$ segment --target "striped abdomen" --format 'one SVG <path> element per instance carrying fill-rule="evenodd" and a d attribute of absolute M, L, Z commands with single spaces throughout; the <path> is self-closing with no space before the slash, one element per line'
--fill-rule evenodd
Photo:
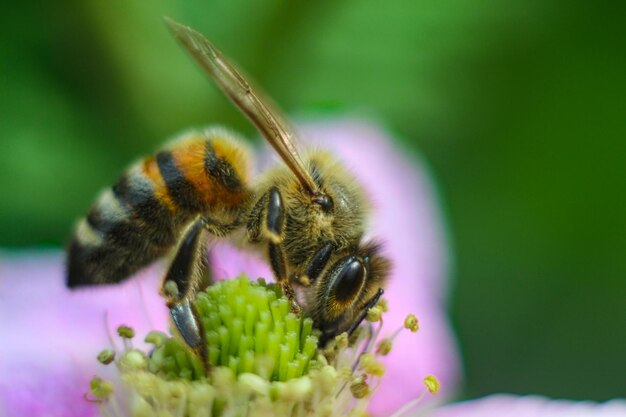
<path fill-rule="evenodd" d="M 165 254 L 176 244 L 182 229 L 200 213 L 220 213 L 237 210 L 249 195 L 246 179 L 248 161 L 241 146 L 221 130 L 213 130 L 202 133 L 187 134 L 156 154 L 133 165 L 114 186 L 102 192 L 86 217 L 80 221 L 68 252 L 67 283 L 69 287 L 118 282 Z"/>

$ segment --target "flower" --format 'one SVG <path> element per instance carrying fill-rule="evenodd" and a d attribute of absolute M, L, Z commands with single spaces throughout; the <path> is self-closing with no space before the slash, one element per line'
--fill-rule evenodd
<path fill-rule="evenodd" d="M 191 352 L 180 339 L 158 332 L 150 332 L 144 340 L 154 346 L 148 352 L 133 346 L 134 330 L 126 326 L 119 326 L 118 334 L 123 343 L 123 350 L 104 349 L 97 357 L 102 364 L 113 364 L 119 371 L 121 381 L 116 384 L 98 377 L 92 378 L 89 397 L 98 403 L 103 415 L 127 415 L 135 417 L 168 415 L 185 416 L 233 415 L 265 417 L 288 415 L 293 416 L 362 417 L 386 370 L 379 359 L 390 352 L 374 349 L 378 345 L 385 302 L 369 310 L 378 312 L 368 316 L 368 321 L 373 322 L 376 330 L 372 334 L 364 327 L 349 337 L 344 333 L 329 341 L 322 349 L 318 349 L 318 337 L 310 317 L 299 318 L 289 310 L 289 302 L 276 285 L 267 285 L 263 279 L 253 283 L 244 275 L 233 279 L 221 281 L 196 294 L 193 304 L 206 332 L 208 349 L 199 356 Z M 426 376 L 421 397 L 427 392 L 436 393 L 440 386 L 435 376 Z M 388 341 L 400 334 L 401 327 Z M 210 364 L 211 372 L 205 371 Z"/>
<path fill-rule="evenodd" d="M 96 408 L 82 399 L 89 380 L 96 373 L 106 378 L 94 359 L 100 350 L 109 344 L 108 336 L 118 324 L 132 325 L 140 336 L 150 329 L 167 330 L 167 316 L 162 300 L 157 294 L 161 264 L 150 267 L 122 284 L 70 292 L 64 288 L 62 257 L 59 253 L 31 254 L 5 258 L 0 266 L 0 321 L 6 336 L 0 347 L 0 407 L 4 407 L 9 415 L 35 416 L 53 414 L 89 416 L 96 413 Z M 415 312 L 422 322 L 419 338 L 404 333 L 386 360 L 387 375 L 372 406 L 375 413 L 389 413 L 416 396 L 421 391 L 421 377 L 434 373 L 442 382 L 442 398 L 452 395 L 458 380 L 459 366 L 452 335 L 445 317 L 445 280 L 446 256 L 444 238 L 430 180 L 423 168 L 416 170 L 413 164 L 394 149 L 384 133 L 366 122 L 351 120 L 338 120 L 328 123 L 306 126 L 304 132 L 318 146 L 324 147 L 337 154 L 364 184 L 375 205 L 371 233 L 385 241 L 395 266 L 385 296 L 393 302 L 386 316 L 385 328 L 392 329 L 402 326 L 406 313 Z M 234 277 L 244 272 L 253 277 L 272 277 L 268 267 L 256 255 L 238 251 L 223 242 L 212 249 L 211 258 L 216 277 Z"/>
<path fill-rule="evenodd" d="M 106 379 L 115 379 L 114 369 L 97 364 L 96 357 L 102 348 L 110 345 L 109 336 L 120 323 L 132 326 L 141 339 L 151 329 L 167 331 L 167 312 L 157 291 L 163 264 L 154 265 L 121 284 L 70 292 L 64 286 L 62 254 L 58 252 L 28 252 L 0 256 L 0 405 L 0 416 L 37 417 L 41 416 L 86 417 L 98 415 L 98 406 L 83 399 L 91 378 L 96 374 Z M 388 415 L 417 396 L 422 389 L 422 378 L 434 373 L 441 382 L 440 401 L 452 398 L 460 377 L 460 366 L 453 337 L 445 315 L 447 262 L 446 242 L 432 184 L 423 164 L 415 165 L 392 146 L 384 132 L 366 122 L 352 119 L 342 119 L 303 127 L 303 132 L 320 146 L 329 149 L 343 159 L 365 186 L 374 203 L 371 234 L 384 240 L 395 267 L 385 295 L 390 301 L 389 312 L 385 314 L 385 329 L 402 327 L 407 313 L 415 313 L 419 321 L 418 337 L 407 331 L 393 345 L 391 354 L 385 357 L 386 375 L 372 403 L 372 412 L 376 415 Z M 253 277 L 271 277 L 271 271 L 255 254 L 237 250 L 223 242 L 212 248 L 211 256 L 214 275 L 219 278 L 234 277 L 244 272 Z M 431 401 L 431 415 L 437 417 L 505 415 L 514 404 L 536 408 L 538 400 L 508 397 L 496 397 L 437 409 Z M 596 406 L 592 410 L 622 412 L 626 407 L 620 402 L 604 407 Z M 418 324 L 410 321 L 409 328 Z"/>

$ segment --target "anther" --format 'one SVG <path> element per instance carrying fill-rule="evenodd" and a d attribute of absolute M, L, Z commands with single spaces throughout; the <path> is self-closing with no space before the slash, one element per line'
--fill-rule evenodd
<path fill-rule="evenodd" d="M 115 357 L 115 352 L 109 349 L 104 349 L 106 350 L 103 350 L 98 354 L 97 359 L 101 364 L 107 365 L 114 361 Z"/>
<path fill-rule="evenodd" d="M 435 394 L 439 391 L 440 387 L 440 384 L 436 377 L 432 375 L 429 375 L 425 377 L 423 381 L 428 390 L 431 394 Z"/>
<path fill-rule="evenodd" d="M 125 339 L 131 339 L 135 336 L 135 332 L 133 328 L 130 327 L 125 325 L 122 325 L 117 328 L 118 335 L 121 337 Z"/>
<path fill-rule="evenodd" d="M 369 353 L 364 353 L 360 359 L 360 365 L 365 372 L 371 375 L 378 376 L 382 376 L 385 371 L 384 365 L 379 361 L 373 355 Z"/>
<path fill-rule="evenodd" d="M 90 383 L 90 392 L 96 399 L 101 400 L 107 400 L 112 395 L 114 391 L 114 387 L 112 383 L 108 381 L 96 376 L 97 377 L 93 377 Z"/>
<path fill-rule="evenodd" d="M 382 311 L 380 307 L 376 306 L 371 308 L 370 308 L 367 313 L 366 320 L 373 323 L 376 322 L 380 321 L 382 315 Z"/>
<path fill-rule="evenodd" d="M 146 336 L 144 340 L 146 343 L 154 345 L 155 347 L 159 347 L 163 345 L 168 338 L 168 337 L 165 333 L 158 331 L 150 331 Z"/>
<path fill-rule="evenodd" d="M 381 340 L 378 345 L 376 351 L 376 353 L 380 355 L 385 356 L 391 351 L 392 347 L 392 341 L 388 338 L 384 338 L 386 339 Z"/>
<path fill-rule="evenodd" d="M 368 395 L 370 391 L 369 386 L 366 381 L 368 375 L 359 375 L 353 379 L 350 388 L 353 396 L 358 399 L 364 398 Z"/>
<path fill-rule="evenodd" d="M 410 330 L 414 333 L 418 331 L 419 327 L 418 319 L 417 319 L 415 315 L 411 314 L 409 314 L 406 318 L 404 322 L 404 327 Z"/>

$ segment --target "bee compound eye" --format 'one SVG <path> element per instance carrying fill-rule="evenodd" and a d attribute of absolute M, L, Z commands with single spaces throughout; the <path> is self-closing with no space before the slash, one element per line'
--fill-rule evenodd
<path fill-rule="evenodd" d="M 350 256 L 340 263 L 339 268 L 336 273 L 336 277 L 333 281 L 331 290 L 335 300 L 341 303 L 350 303 L 358 294 L 362 286 L 365 279 L 366 269 L 362 262 L 356 256 Z"/>

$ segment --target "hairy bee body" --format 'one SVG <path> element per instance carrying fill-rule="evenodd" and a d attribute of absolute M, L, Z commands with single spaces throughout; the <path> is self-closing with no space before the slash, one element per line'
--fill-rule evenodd
<path fill-rule="evenodd" d="M 262 249 L 294 313 L 305 310 L 322 333 L 320 344 L 342 332 L 353 332 L 382 294 L 390 263 L 382 254 L 379 245 L 363 239 L 368 206 L 362 188 L 342 164 L 325 151 L 314 151 L 302 161 L 293 143 L 295 133 L 269 100 L 258 93 L 210 41 L 192 29 L 169 20 L 170 30 L 229 98 L 253 123 L 284 163 L 268 171 L 252 184 L 248 177 L 249 160 L 244 145 L 222 128 L 185 134 L 155 154 L 134 164 L 113 187 L 104 191 L 77 228 L 68 252 L 67 284 L 71 287 L 119 282 L 168 252 L 174 253 L 161 288 L 173 322 L 188 346 L 195 350 L 208 366 L 205 335 L 200 318 L 191 303 L 203 265 L 201 261 L 207 237 L 243 239 L 238 242 Z"/>
<path fill-rule="evenodd" d="M 164 148 L 132 165 L 113 186 L 103 191 L 84 219 L 80 221 L 68 251 L 67 282 L 70 287 L 115 283 L 123 280 L 155 260 L 169 254 L 180 242 L 189 226 L 199 218 L 214 237 L 237 237 L 237 246 L 251 246 L 266 249 L 265 256 L 277 274 L 289 280 L 298 290 L 300 304 L 319 323 L 324 323 L 331 333 L 338 329 L 345 329 L 384 283 L 388 267 L 387 260 L 377 255 L 380 247 L 373 243 L 362 243 L 368 204 L 360 185 L 338 160 L 327 152 L 318 150 L 309 154 L 304 163 L 316 184 L 333 201 L 331 209 L 313 203 L 291 171 L 283 166 L 276 166 L 263 174 L 253 184 L 248 177 L 250 163 L 248 150 L 240 140 L 224 129 L 214 128 L 199 132 L 189 132 L 180 136 Z M 344 271 L 339 263 L 353 255 L 368 260 L 367 277 L 355 278 L 354 282 L 333 278 L 332 270 Z M 272 195 L 280 197 L 281 225 L 278 231 L 274 231 L 268 221 Z M 183 291 L 187 291 L 195 284 L 185 281 Z M 319 257 L 324 247 L 330 248 L 327 255 Z M 244 229 L 242 234 L 231 233 L 237 229 Z M 280 252 L 272 251 L 280 246 Z"/>
<path fill-rule="evenodd" d="M 118 282 L 158 258 L 166 255 L 178 241 L 182 231 L 199 213 L 221 219 L 239 211 L 251 195 L 247 183 L 249 160 L 245 147 L 229 133 L 220 129 L 212 129 L 202 133 L 196 132 L 184 134 L 155 154 L 136 163 L 110 188 L 103 191 L 84 219 L 80 221 L 69 249 L 67 278 L 69 287 L 102 283 Z"/>

